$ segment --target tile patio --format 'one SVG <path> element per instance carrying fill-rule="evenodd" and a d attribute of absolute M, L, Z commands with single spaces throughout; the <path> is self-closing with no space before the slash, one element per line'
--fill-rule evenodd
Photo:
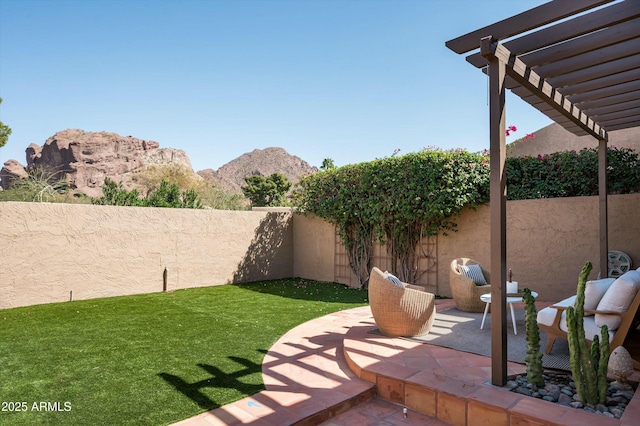
<path fill-rule="evenodd" d="M 249 424 L 259 426 L 315 425 L 331 426 L 380 425 L 580 425 L 597 423 L 603 426 L 636 426 L 640 417 L 640 392 L 636 393 L 620 421 L 512 393 L 488 384 L 491 376 L 490 357 L 368 333 L 375 325 L 369 307 L 361 307 L 328 315 L 305 323 L 293 329 L 276 342 L 265 357 L 262 370 L 266 390 L 257 394 L 179 422 L 174 426 L 225 425 Z M 525 373 L 525 365 L 508 363 L 508 374 Z M 437 310 L 441 311 L 454 305 L 452 300 L 437 300 Z M 640 372 L 636 371 L 631 380 L 640 381 Z M 402 409 L 407 408 L 406 418 Z"/>

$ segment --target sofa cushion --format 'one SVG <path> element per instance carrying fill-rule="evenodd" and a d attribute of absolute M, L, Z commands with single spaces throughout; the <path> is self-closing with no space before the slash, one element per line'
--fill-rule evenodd
<path fill-rule="evenodd" d="M 460 273 L 461 273 L 468 278 L 472 279 L 477 286 L 487 285 L 486 279 L 485 279 L 480 265 L 476 264 L 470 265 L 460 265 L 458 266 Z"/>
<path fill-rule="evenodd" d="M 400 288 L 404 288 L 404 286 L 400 280 L 389 272 L 385 271 L 385 277 L 396 286 Z"/>
<path fill-rule="evenodd" d="M 597 306 L 597 310 L 608 311 L 613 311 L 622 313 L 628 310 L 640 286 L 640 271 L 633 270 L 625 273 L 614 281 L 604 295 Z M 621 323 L 621 319 L 618 315 L 595 314 L 595 323 L 600 327 L 607 325 L 610 330 L 617 330 Z"/>
<path fill-rule="evenodd" d="M 590 317 L 584 317 L 583 321 L 586 339 L 592 341 L 596 334 L 601 340 L 601 328 L 596 324 L 594 315 Z M 566 321 L 566 317 L 561 323 L 561 329 L 567 331 Z M 615 334 L 615 330 L 609 329 L 609 340 L 612 340 Z"/>
<path fill-rule="evenodd" d="M 537 323 L 546 325 L 550 326 L 552 325 L 558 310 L 550 306 L 540 310 L 537 315 Z M 572 296 L 566 299 L 553 305 L 558 306 L 564 307 L 573 306 L 576 298 L 576 296 Z"/>
<path fill-rule="evenodd" d="M 597 307 L 602 298 L 611 285 L 615 280 L 615 278 L 604 278 L 606 279 L 592 280 L 586 283 L 585 291 L 584 310 L 596 310 Z M 584 316 L 589 316 L 594 315 L 593 313 L 585 313 Z"/>
<path fill-rule="evenodd" d="M 596 325 L 594 316 L 583 318 L 584 329 L 585 331 L 585 336 L 588 340 L 592 340 L 595 335 L 601 336 L 601 332 L 600 327 Z M 537 323 L 551 326 L 555 318 L 557 311 L 558 310 L 550 306 L 539 311 L 537 317 Z M 562 306 L 566 307 L 574 305 L 576 296 L 572 296 L 554 305 L 556 306 Z M 566 332 L 568 331 L 566 317 L 566 310 L 563 310 L 559 326 L 562 331 Z M 614 337 L 615 331 L 609 330 L 610 341 Z"/>

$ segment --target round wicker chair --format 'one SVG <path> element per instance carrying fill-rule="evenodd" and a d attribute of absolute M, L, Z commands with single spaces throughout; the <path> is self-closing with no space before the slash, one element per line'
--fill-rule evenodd
<path fill-rule="evenodd" d="M 474 264 L 479 265 L 479 262 L 466 258 L 458 258 L 451 261 L 450 276 L 450 285 L 452 296 L 459 310 L 467 312 L 483 312 L 486 306 L 485 302 L 480 300 L 481 295 L 491 292 L 491 284 L 478 286 L 473 280 L 462 274 L 459 270 L 458 265 L 470 265 Z M 480 265 L 486 281 L 490 283 L 490 272 Z"/>
<path fill-rule="evenodd" d="M 400 288 L 390 281 L 380 269 L 374 267 L 370 275 L 368 287 L 368 295 L 371 310 L 376 323 L 381 333 L 387 336 L 396 337 L 409 337 L 427 334 L 432 327 L 435 317 L 435 295 L 427 292 L 423 287 L 402 283 L 404 287 Z"/>

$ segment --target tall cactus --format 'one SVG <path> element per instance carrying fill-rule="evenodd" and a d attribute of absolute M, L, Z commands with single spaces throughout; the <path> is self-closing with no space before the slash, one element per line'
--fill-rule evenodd
<path fill-rule="evenodd" d="M 533 297 L 529 288 L 523 288 L 523 299 L 525 303 L 525 318 L 527 346 L 527 354 L 525 360 L 527 367 L 527 381 L 539 387 L 544 386 L 543 370 L 542 363 L 542 354 L 540 350 L 540 336 L 537 321 L 537 311 L 535 305 L 535 298 Z"/>
<path fill-rule="evenodd" d="M 566 313 L 571 370 L 577 391 L 584 403 L 594 406 L 605 401 L 607 385 L 606 374 L 609 356 L 609 337 L 607 328 L 603 326 L 601 342 L 596 335 L 590 351 L 584 331 L 584 297 L 587 278 L 592 268 L 591 262 L 586 262 L 579 276 L 575 304 L 567 308 Z"/>
<path fill-rule="evenodd" d="M 608 327 L 606 324 L 601 327 L 600 359 L 597 373 L 598 389 L 598 395 L 599 403 L 605 403 L 608 385 L 607 376 L 610 353 L 610 347 Z"/>
<path fill-rule="evenodd" d="M 571 307 L 566 308 L 566 317 L 568 330 L 567 337 L 569 349 L 570 361 L 570 367 L 578 395 L 581 397 L 582 401 L 586 401 L 585 381 L 582 373 L 580 355 L 580 350 L 577 333 L 571 331 L 576 328 L 575 310 Z"/>

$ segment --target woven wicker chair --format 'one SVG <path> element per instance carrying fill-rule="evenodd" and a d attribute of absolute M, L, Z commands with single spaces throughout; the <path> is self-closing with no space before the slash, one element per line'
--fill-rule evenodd
<path fill-rule="evenodd" d="M 382 334 L 393 337 L 409 337 L 427 334 L 432 327 L 435 317 L 435 295 L 427 292 L 423 287 L 403 283 L 404 288 L 400 288 L 387 279 L 384 273 L 374 266 L 369 279 L 368 290 L 369 303 L 376 323 Z"/>
<path fill-rule="evenodd" d="M 471 312 L 483 312 L 486 306 L 485 302 L 480 300 L 480 296 L 490 292 L 491 288 L 490 284 L 480 286 L 476 285 L 474 281 L 461 273 L 458 268 L 459 265 L 470 265 L 479 263 L 471 259 L 465 258 L 458 258 L 451 261 L 450 276 L 450 286 L 452 295 L 457 307 L 460 311 Z M 490 283 L 490 272 L 480 265 L 486 281 Z"/>

